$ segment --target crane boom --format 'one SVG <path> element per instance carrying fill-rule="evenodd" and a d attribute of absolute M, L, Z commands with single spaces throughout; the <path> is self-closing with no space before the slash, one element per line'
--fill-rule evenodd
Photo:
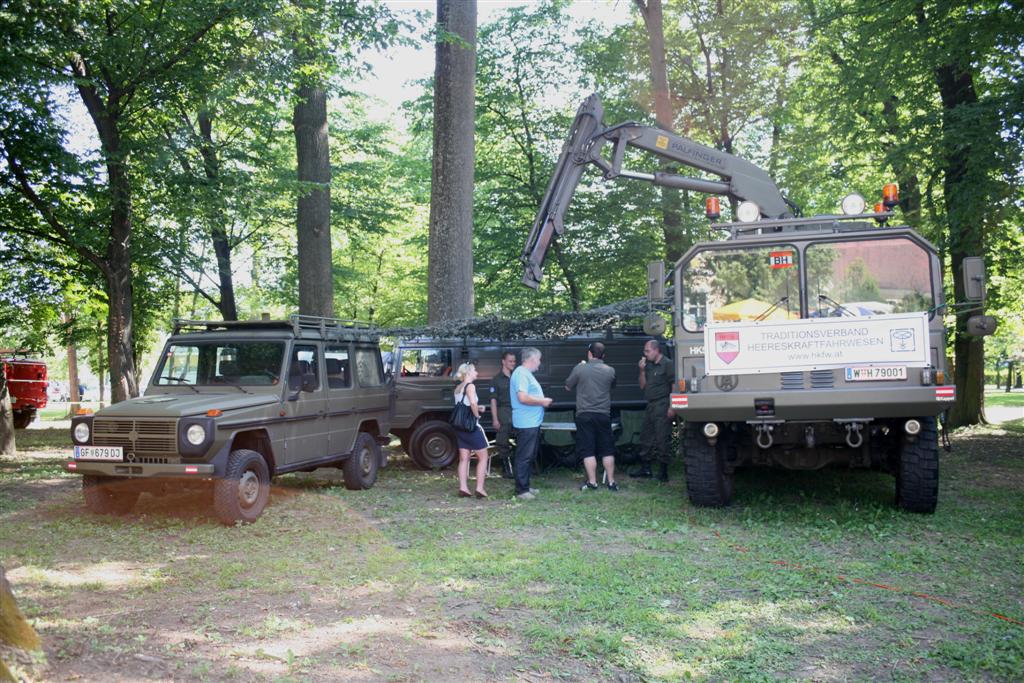
<path fill-rule="evenodd" d="M 762 169 L 747 161 L 661 129 L 630 122 L 608 127 L 603 124 L 603 108 L 598 94 L 592 94 L 580 105 L 521 256 L 524 268 L 522 283 L 536 289 L 542 280 L 544 259 L 553 240 L 564 232 L 564 215 L 588 163 L 597 166 L 608 180 L 620 177 L 647 181 L 656 185 L 726 196 L 741 201 L 754 201 L 766 218 L 784 218 L 792 215 L 786 201 L 770 176 Z M 717 175 L 721 181 L 703 179 L 663 172 L 646 173 L 622 170 L 626 146 L 636 147 L 660 157 Z M 614 145 L 610 162 L 601 153 L 608 142 Z"/>

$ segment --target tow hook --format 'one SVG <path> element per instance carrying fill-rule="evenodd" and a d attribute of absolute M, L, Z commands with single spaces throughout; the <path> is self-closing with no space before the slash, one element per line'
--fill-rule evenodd
<path fill-rule="evenodd" d="M 759 447 L 766 450 L 773 445 L 773 438 L 772 433 L 774 429 L 774 424 L 759 424 L 754 426 L 757 433 L 756 442 Z"/>
<path fill-rule="evenodd" d="M 846 442 L 849 447 L 855 449 L 859 448 L 863 443 L 863 439 L 862 430 L 863 426 L 861 423 L 853 422 L 845 423 L 846 433 Z"/>

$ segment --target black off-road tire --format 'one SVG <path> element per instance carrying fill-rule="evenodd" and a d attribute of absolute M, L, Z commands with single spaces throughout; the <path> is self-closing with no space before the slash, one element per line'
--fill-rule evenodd
<path fill-rule="evenodd" d="M 929 514 L 934 513 L 937 503 L 939 482 L 939 458 L 938 435 L 935 417 L 923 417 L 918 419 L 921 424 L 921 430 L 914 440 L 908 440 L 905 436 L 901 442 L 896 469 L 896 503 L 898 507 L 910 512 Z"/>
<path fill-rule="evenodd" d="M 123 515 L 129 513 L 135 505 L 140 495 L 140 489 L 134 481 L 113 477 L 108 477 L 97 475 L 84 475 L 82 481 L 83 495 L 86 507 L 92 513 L 104 515 Z"/>
<path fill-rule="evenodd" d="M 381 459 L 381 448 L 374 436 L 366 432 L 359 432 L 352 455 L 343 462 L 343 471 L 345 487 L 350 490 L 362 490 L 372 488 L 377 478 L 378 469 Z"/>
<path fill-rule="evenodd" d="M 269 500 L 271 479 L 268 465 L 260 453 L 246 449 L 237 449 L 230 453 L 224 477 L 215 481 L 213 489 L 213 509 L 219 520 L 228 525 L 233 525 L 238 522 L 253 523 L 259 518 Z"/>
<path fill-rule="evenodd" d="M 12 418 L 14 429 L 26 429 L 31 423 L 35 416 L 35 412 L 29 411 L 13 411 Z"/>
<path fill-rule="evenodd" d="M 726 472 L 724 466 L 725 454 L 727 447 L 724 434 L 713 447 L 701 433 L 701 424 L 688 423 L 683 426 L 682 439 L 682 447 L 687 491 L 689 499 L 694 505 L 704 507 L 725 507 L 731 503 L 733 492 L 733 475 Z"/>
<path fill-rule="evenodd" d="M 421 468 L 436 470 L 444 469 L 453 463 L 458 457 L 458 450 L 455 432 L 448 422 L 439 420 L 427 420 L 421 424 L 414 430 L 410 440 L 412 458 Z"/>

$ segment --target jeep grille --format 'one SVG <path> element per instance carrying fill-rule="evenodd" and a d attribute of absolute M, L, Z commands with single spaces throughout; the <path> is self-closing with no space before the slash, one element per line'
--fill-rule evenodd
<path fill-rule="evenodd" d="M 123 419 L 96 417 L 93 422 L 93 444 L 99 446 L 123 446 L 126 454 L 133 453 L 140 455 L 177 455 L 177 419 L 151 419 Z"/>

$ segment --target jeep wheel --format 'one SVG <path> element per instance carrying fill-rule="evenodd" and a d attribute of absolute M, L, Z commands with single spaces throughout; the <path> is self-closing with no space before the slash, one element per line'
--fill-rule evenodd
<path fill-rule="evenodd" d="M 706 507 L 724 507 L 731 503 L 733 492 L 733 474 L 725 472 L 724 463 L 727 446 L 724 433 L 715 446 L 710 445 L 701 432 L 700 425 L 687 422 L 683 427 L 682 444 L 687 493 L 690 500 L 694 505 Z"/>
<path fill-rule="evenodd" d="M 344 483 L 348 490 L 361 490 L 371 488 L 375 483 L 381 457 L 380 446 L 374 437 L 366 432 L 361 432 L 357 439 L 353 453 L 343 464 Z"/>
<path fill-rule="evenodd" d="M 257 520 L 268 502 L 270 493 L 270 478 L 269 469 L 262 455 L 252 450 L 238 449 L 230 453 L 224 478 L 215 480 L 213 498 L 214 512 L 223 523 L 231 525 L 237 522 L 251 523 Z"/>
<path fill-rule="evenodd" d="M 901 442 L 896 471 L 896 504 L 905 510 L 918 513 L 934 513 L 937 504 L 939 475 L 938 435 L 934 416 L 918 418 L 922 428 L 914 440 L 909 440 L 904 436 Z"/>
<path fill-rule="evenodd" d="M 453 429 L 447 422 L 439 420 L 428 420 L 415 429 L 410 439 L 412 459 L 422 468 L 436 470 L 448 467 L 456 458 L 458 453 L 456 437 Z"/>
<path fill-rule="evenodd" d="M 31 411 L 14 411 L 12 417 L 13 425 L 15 429 L 26 429 L 35 417 L 35 413 Z"/>
<path fill-rule="evenodd" d="M 84 475 L 82 480 L 83 494 L 86 507 L 91 513 L 106 515 L 124 515 L 131 511 L 139 498 L 140 490 L 136 483 L 132 481 L 118 478 L 95 475 Z"/>

